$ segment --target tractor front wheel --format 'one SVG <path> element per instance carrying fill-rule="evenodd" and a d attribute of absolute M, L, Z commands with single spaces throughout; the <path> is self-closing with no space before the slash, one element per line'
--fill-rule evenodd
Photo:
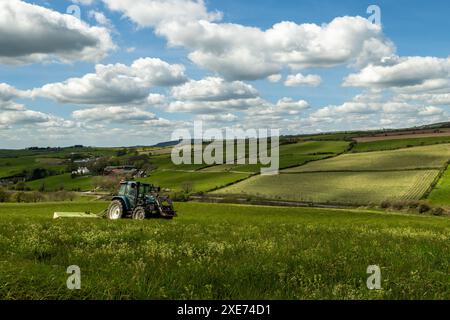
<path fill-rule="evenodd" d="M 144 207 L 138 207 L 133 211 L 132 218 L 135 220 L 144 220 L 146 216 L 146 211 Z"/>
<path fill-rule="evenodd" d="M 124 211 L 123 205 L 121 201 L 117 200 L 114 200 L 110 205 L 108 209 L 107 215 L 108 219 L 113 220 L 118 220 L 122 218 Z"/>

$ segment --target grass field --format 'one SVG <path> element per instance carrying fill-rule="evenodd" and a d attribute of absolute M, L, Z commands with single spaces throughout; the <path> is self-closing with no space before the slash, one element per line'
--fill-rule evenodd
<path fill-rule="evenodd" d="M 76 153 L 86 157 L 97 156 L 111 156 L 115 154 L 116 150 L 112 148 L 89 148 L 69 148 L 50 150 L 45 149 L 35 150 L 0 150 L 0 178 L 8 177 L 20 174 L 25 170 L 29 171 L 37 168 L 41 168 L 58 172 L 63 172 L 67 165 L 63 163 L 72 153 Z"/>
<path fill-rule="evenodd" d="M 371 203 L 378 204 L 385 200 L 419 200 L 426 192 L 439 173 L 439 170 L 419 170 L 415 171 L 381 172 L 332 172 L 316 173 L 282 174 L 275 176 L 256 176 L 242 182 L 214 192 L 214 194 L 237 196 L 250 196 L 263 199 L 321 203 L 346 204 L 355 204 L 362 205 Z"/>
<path fill-rule="evenodd" d="M 295 144 L 289 144 L 280 146 L 280 154 L 299 154 L 304 155 L 327 154 L 336 154 L 344 152 L 349 146 L 349 142 L 343 141 L 308 141 Z"/>
<path fill-rule="evenodd" d="M 335 204 L 379 204 L 385 200 L 419 200 L 424 196 L 438 176 L 440 170 L 442 170 L 450 159 L 450 144 L 444 144 L 396 150 L 365 153 L 344 154 L 328 159 L 311 162 L 304 165 L 283 170 L 280 176 L 257 176 L 213 193 L 234 196 L 247 196 L 266 199 Z"/>
<path fill-rule="evenodd" d="M 194 172 L 172 171 L 171 170 L 165 171 L 161 170 L 153 173 L 148 178 L 138 179 L 141 181 L 148 182 L 162 187 L 171 189 L 174 191 L 181 191 L 187 183 L 191 184 L 192 192 L 202 192 L 212 190 L 249 177 L 251 173 L 236 173 L 222 172 L 218 173 L 210 172 Z M 89 191 L 93 189 L 93 178 L 89 176 L 79 177 L 72 179 L 70 174 L 54 176 L 28 182 L 25 184 L 33 190 L 38 190 L 43 184 L 46 191 L 52 191 L 59 190 L 63 187 L 66 191 Z"/>
<path fill-rule="evenodd" d="M 201 169 L 202 172 L 233 172 L 256 173 L 261 173 L 261 168 L 268 167 L 267 165 L 255 164 L 238 165 L 234 164 L 226 164 L 222 165 L 217 165 Z M 309 155 L 293 154 L 288 155 L 284 155 L 280 156 L 280 168 L 287 168 L 295 166 L 299 166 L 312 161 L 320 160 L 331 156 L 329 155 Z"/>
<path fill-rule="evenodd" d="M 450 144 L 445 144 L 441 145 L 435 145 L 388 151 L 373 152 L 367 153 L 345 154 L 334 158 L 310 163 L 306 165 L 285 170 L 287 172 L 303 172 L 326 171 L 363 171 L 386 170 L 398 170 L 428 168 L 434 168 L 438 169 L 443 168 L 450 159 Z"/>
<path fill-rule="evenodd" d="M 71 174 L 67 173 L 62 175 L 52 176 L 42 179 L 31 181 L 26 183 L 27 186 L 33 190 L 39 190 L 43 186 L 45 187 L 45 191 L 54 191 L 59 190 L 63 188 L 68 191 L 89 191 L 93 189 L 93 178 L 89 176 L 77 177 L 73 179 L 71 178 Z"/>
<path fill-rule="evenodd" d="M 366 211 L 214 205 L 189 203 L 175 204 L 180 216 L 173 221 L 151 220 L 140 222 L 128 220 L 113 222 L 105 220 L 51 220 L 53 211 L 99 211 L 106 207 L 107 203 L 80 203 L 76 204 L 0 205 L 0 299 L 382 299 L 450 299 L 450 219 L 444 218 L 388 214 Z M 382 272 L 382 291 L 372 291 L 366 287 L 368 265 L 379 265 Z M 81 268 L 81 290 L 68 290 L 66 268 L 74 264 Z"/>
<path fill-rule="evenodd" d="M 204 192 L 216 189 L 246 178 L 250 176 L 250 174 L 243 173 L 215 172 L 194 172 L 172 171 L 160 171 L 152 174 L 147 178 L 139 179 L 140 181 L 147 182 L 160 186 L 164 188 L 168 188 L 174 191 L 181 191 L 189 184 L 193 192 Z"/>
<path fill-rule="evenodd" d="M 450 167 L 448 167 L 442 176 L 438 183 L 428 197 L 429 202 L 435 205 L 446 206 L 450 206 Z"/>
<path fill-rule="evenodd" d="M 404 139 L 383 140 L 379 141 L 364 142 L 360 142 L 353 147 L 352 152 L 366 152 L 377 151 L 390 150 L 420 146 L 450 143 L 450 137 L 446 137 L 441 136 L 441 137 L 414 138 Z"/>
<path fill-rule="evenodd" d="M 16 175 L 21 173 L 25 170 L 31 170 L 35 168 L 44 168 L 58 171 L 64 169 L 64 165 L 61 164 L 59 159 L 40 157 L 30 157 L 26 157 L 14 158 L 0 158 L 0 178 L 5 177 Z"/>
<path fill-rule="evenodd" d="M 14 150 L 0 149 L 0 158 L 12 158 L 33 157 L 31 156 L 37 157 L 60 158 L 60 159 L 65 158 L 71 154 L 74 153 L 80 154 L 88 156 L 95 156 L 114 155 L 119 148 L 107 148 L 79 147 L 67 147 L 69 148 L 53 149 L 48 149 L 44 148 L 36 150 L 26 149 L 18 150 Z"/>
<path fill-rule="evenodd" d="M 206 167 L 207 165 L 203 163 L 204 164 L 194 164 L 193 160 L 191 164 L 186 164 L 176 165 L 173 163 L 170 155 L 156 155 L 158 156 L 152 156 L 151 161 L 151 162 L 155 167 L 156 165 L 157 171 L 166 170 L 193 171 L 201 169 Z"/>
<path fill-rule="evenodd" d="M 280 168 L 287 168 L 295 166 L 299 166 L 309 162 L 326 158 L 331 157 L 344 152 L 349 148 L 349 142 L 343 141 L 307 141 L 293 144 L 281 145 L 279 153 L 280 157 Z M 204 169 L 201 171 L 218 172 L 229 171 L 246 172 L 259 173 L 262 166 L 261 164 L 253 165 L 248 164 L 244 165 L 227 164 L 209 167 Z"/>

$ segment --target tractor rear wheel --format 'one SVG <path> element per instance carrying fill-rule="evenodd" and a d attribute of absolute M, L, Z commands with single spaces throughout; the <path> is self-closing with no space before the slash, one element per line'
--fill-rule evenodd
<path fill-rule="evenodd" d="M 108 209 L 107 215 L 108 219 L 113 220 L 118 220 L 122 218 L 124 211 L 123 205 L 121 201 L 117 200 L 114 200 L 110 205 Z"/>
<path fill-rule="evenodd" d="M 146 211 L 144 207 L 138 207 L 136 208 L 135 208 L 132 214 L 132 218 L 135 220 L 144 220 L 146 216 Z"/>

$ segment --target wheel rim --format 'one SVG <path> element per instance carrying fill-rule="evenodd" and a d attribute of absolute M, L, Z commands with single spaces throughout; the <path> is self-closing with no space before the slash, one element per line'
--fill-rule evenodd
<path fill-rule="evenodd" d="M 144 220 L 145 218 L 145 212 L 146 211 L 140 210 L 136 212 L 135 215 L 135 219 L 138 220 Z"/>
<path fill-rule="evenodd" d="M 120 219 L 121 215 L 121 210 L 120 206 L 116 204 L 110 210 L 110 215 L 109 215 L 111 220 L 116 220 Z"/>

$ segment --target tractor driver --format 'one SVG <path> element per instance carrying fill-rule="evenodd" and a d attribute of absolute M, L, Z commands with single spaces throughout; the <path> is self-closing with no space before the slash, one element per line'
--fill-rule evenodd
<path fill-rule="evenodd" d="M 136 183 L 131 183 L 127 193 L 127 196 L 133 200 L 136 198 L 137 194 L 137 187 Z"/>

